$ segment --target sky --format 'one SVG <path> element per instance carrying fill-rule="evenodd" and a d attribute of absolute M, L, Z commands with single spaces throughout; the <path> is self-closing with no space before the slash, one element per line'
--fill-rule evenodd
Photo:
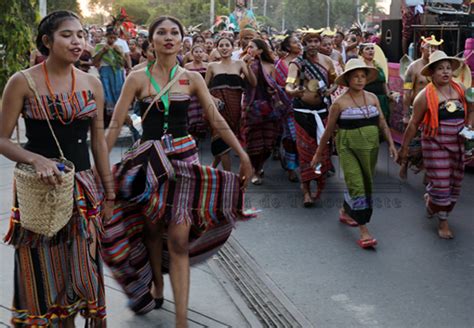
<path fill-rule="evenodd" d="M 89 16 L 92 14 L 89 9 L 88 6 L 88 4 L 89 0 L 79 0 L 79 2 L 83 16 Z M 379 5 L 384 8 L 387 13 L 389 12 L 391 0 L 379 0 Z"/>
<path fill-rule="evenodd" d="M 82 14 L 84 15 L 82 16 L 90 16 L 92 14 L 89 9 L 88 6 L 88 0 L 79 0 L 79 2 Z"/>

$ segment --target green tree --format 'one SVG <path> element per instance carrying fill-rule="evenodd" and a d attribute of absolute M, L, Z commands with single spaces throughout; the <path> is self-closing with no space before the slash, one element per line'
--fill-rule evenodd
<path fill-rule="evenodd" d="M 149 2 L 152 4 L 153 10 L 152 9 L 149 22 L 155 18 L 162 15 L 171 15 L 177 18 L 186 26 L 201 24 L 201 30 L 210 27 L 210 1 L 194 0 L 184 0 L 173 2 L 168 1 L 160 2 L 153 0 Z M 229 15 L 228 0 L 216 0 L 215 15 Z"/>
<path fill-rule="evenodd" d="M 89 7 L 92 8 L 96 6 L 101 7 L 106 11 L 110 13 L 112 13 L 112 9 L 114 2 L 114 0 L 89 0 Z"/>
<path fill-rule="evenodd" d="M 81 15 L 80 7 L 78 1 L 76 0 L 48 0 L 47 3 L 47 9 L 48 13 L 55 10 L 69 10 Z"/>
<path fill-rule="evenodd" d="M 0 20 L 2 23 L 2 27 L 0 30 L 0 89 L 2 91 L 9 77 L 16 72 L 27 67 L 29 63 L 28 55 L 31 48 L 32 32 L 31 25 L 35 22 L 34 18 L 35 16 L 34 11 L 29 0 L 10 0 L 0 2 Z"/>

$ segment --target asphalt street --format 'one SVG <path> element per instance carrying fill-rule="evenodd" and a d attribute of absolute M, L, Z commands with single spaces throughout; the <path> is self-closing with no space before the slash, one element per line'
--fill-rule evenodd
<path fill-rule="evenodd" d="M 239 223 L 232 236 L 261 268 L 264 274 L 288 299 L 314 327 L 474 327 L 474 315 L 472 308 L 474 301 L 474 218 L 473 214 L 474 173 L 468 172 L 465 177 L 461 196 L 450 220 L 456 239 L 448 241 L 439 239 L 436 233 L 436 222 L 426 219 L 424 213 L 422 176 L 411 174 L 406 182 L 398 180 L 398 166 L 389 161 L 385 146 L 381 146 L 375 181 L 374 212 L 369 228 L 379 243 L 375 250 L 363 250 L 356 244 L 358 229 L 346 226 L 338 222 L 338 209 L 343 199 L 344 181 L 339 169 L 328 181 L 328 185 L 315 207 L 308 209 L 302 207 L 302 196 L 298 184 L 288 182 L 279 162 L 270 160 L 265 166 L 265 178 L 262 186 L 249 186 L 246 202 L 247 206 L 263 210 L 257 219 Z M 204 265 L 192 270 L 193 282 L 190 307 L 195 310 L 194 319 L 200 326 L 217 327 L 237 327 L 252 326 L 239 309 L 243 305 L 222 288 L 222 282 Z M 109 324 L 113 327 L 169 327 L 158 323 L 160 319 L 172 323 L 172 296 L 167 288 L 168 315 L 156 314 L 139 318 L 126 309 L 126 301 L 121 293 L 115 292 L 113 279 L 108 279 Z M 10 303 L 13 265 L 11 248 L 0 244 L 3 265 L 0 271 L 1 282 L 0 305 L 0 325 L 8 322 L 8 307 Z M 11 164 L 2 159 L 0 183 L 0 219 L 2 231 L 7 231 L 6 219 L 11 200 Z M 201 145 L 201 158 L 204 165 L 211 162 L 208 142 Z M 111 156 L 116 162 L 125 148 L 117 147 Z M 223 304 L 218 311 L 215 304 Z M 332 159 L 337 165 L 337 156 Z"/>

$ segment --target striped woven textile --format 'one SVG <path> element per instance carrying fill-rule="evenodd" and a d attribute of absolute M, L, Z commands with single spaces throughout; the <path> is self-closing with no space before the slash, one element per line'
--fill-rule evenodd
<path fill-rule="evenodd" d="M 266 160 L 270 157 L 271 153 L 275 146 L 277 137 L 279 130 L 279 126 L 280 122 L 276 121 L 270 121 L 252 125 L 244 125 L 242 132 L 243 145 L 250 158 L 253 168 L 257 171 L 261 170 Z"/>
<path fill-rule="evenodd" d="M 117 205 L 113 219 L 105 227 L 102 254 L 105 261 L 130 300 L 129 305 L 132 310 L 138 313 L 145 313 L 154 309 L 155 303 L 150 291 L 152 279 L 152 272 L 146 248 L 143 242 L 144 227 L 147 220 L 191 224 L 189 253 L 191 264 L 207 259 L 219 249 L 228 238 L 236 221 L 246 218 L 242 215 L 243 197 L 238 176 L 232 173 L 219 170 L 197 164 L 197 152 L 194 140 L 190 137 L 175 140 L 174 146 L 177 151 L 164 155 L 160 141 L 148 141 L 130 151 L 126 156 L 127 160 L 118 164 L 115 171 L 117 181 L 135 180 L 130 184 L 135 185 L 131 190 L 137 194 L 128 194 L 130 189 L 119 191 L 118 195 L 126 195 L 131 200 L 123 199 Z M 166 273 L 169 263 L 166 233 L 163 237 L 163 269 Z M 135 159 L 135 166 L 129 164 L 130 170 L 122 169 L 131 159 Z M 171 166 L 174 175 L 162 175 Z M 140 176 L 141 170 L 153 173 Z"/>
<path fill-rule="evenodd" d="M 188 110 L 188 131 L 194 138 L 201 139 L 205 138 L 207 133 L 211 130 L 204 116 L 204 113 L 199 101 L 196 96 L 192 96 L 190 102 Z M 203 67 L 198 69 L 189 69 L 187 70 L 198 72 L 204 77 L 208 68 Z"/>
<path fill-rule="evenodd" d="M 298 158 L 296 146 L 296 134 L 295 121 L 292 106 L 288 106 L 288 112 L 286 117 L 282 120 L 281 129 L 282 127 L 281 140 L 281 147 L 280 147 L 282 167 L 286 170 L 294 170 L 298 168 Z M 286 81 L 288 74 L 288 66 L 283 58 L 280 58 L 275 65 L 275 82 L 283 88 L 285 89 Z"/>
<path fill-rule="evenodd" d="M 240 128 L 241 124 L 242 108 L 241 104 L 243 91 L 242 88 L 224 88 L 222 85 L 218 88 L 214 88 L 210 90 L 212 96 L 216 97 L 224 102 L 224 107 L 220 112 L 237 138 L 240 139 Z"/>
<path fill-rule="evenodd" d="M 93 243 L 102 233 L 102 226 L 100 222 L 100 205 L 103 198 L 103 194 L 99 187 L 91 170 L 76 172 L 76 180 L 74 192 L 75 209 L 69 223 L 56 235 L 52 238 L 47 238 L 24 229 L 20 226 L 21 217 L 19 209 L 14 206 L 10 220 L 10 228 L 5 238 L 6 242 L 15 246 L 14 298 L 12 310 L 12 324 L 17 325 L 44 327 L 61 326 L 60 320 L 79 313 L 86 318 L 90 327 L 105 327 L 106 308 L 102 264 L 99 252 L 100 242 Z M 93 249 L 90 245 L 97 245 Z"/>
<path fill-rule="evenodd" d="M 281 146 L 281 159 L 283 168 L 287 170 L 296 170 L 299 166 L 298 160 L 298 156 L 296 142 L 296 126 L 294 115 L 292 111 L 288 115 L 283 125 L 283 129 Z"/>
<path fill-rule="evenodd" d="M 286 80 L 288 76 L 288 66 L 285 61 L 284 58 L 280 58 L 275 64 L 275 79 L 278 84 L 279 85 L 284 88 L 286 84 Z"/>
<path fill-rule="evenodd" d="M 50 95 L 42 95 L 39 100 L 34 97 L 30 97 L 25 99 L 22 115 L 26 118 L 41 120 L 45 120 L 46 118 L 44 113 L 40 106 L 40 101 L 43 108 L 49 108 L 49 111 L 47 112 L 49 120 L 58 120 L 58 113 L 61 113 L 61 118 L 68 123 L 72 118 L 77 119 L 84 119 L 94 117 L 97 109 L 95 100 L 92 91 L 86 90 L 76 92 L 71 96 L 70 92 L 61 93 L 56 95 L 56 102 L 54 105 Z"/>
<path fill-rule="evenodd" d="M 440 120 L 439 123 L 438 135 L 433 137 L 422 136 L 422 147 L 423 161 L 426 171 L 426 175 L 429 181 L 426 190 L 429 196 L 428 210 L 432 213 L 445 212 L 450 212 L 454 207 L 460 194 L 462 181 L 464 176 L 464 139 L 458 135 L 465 123 L 464 119 L 451 119 L 449 120 Z"/>
<path fill-rule="evenodd" d="M 324 154 L 324 161 L 321 170 L 322 174 L 317 176 L 314 172 L 314 168 L 310 164 L 313 157 L 317 150 L 318 145 L 316 138 L 316 122 L 313 114 L 302 113 L 294 111 L 296 131 L 296 143 L 300 169 L 301 181 L 306 182 L 316 180 L 318 186 L 317 195 L 318 198 L 325 186 L 326 180 L 326 173 L 332 166 L 330 159 L 330 147 L 326 147 Z"/>

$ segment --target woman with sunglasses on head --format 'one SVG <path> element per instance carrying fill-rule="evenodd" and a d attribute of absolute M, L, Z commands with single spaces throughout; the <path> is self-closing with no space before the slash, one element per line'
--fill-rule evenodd
<path fill-rule="evenodd" d="M 131 309 L 138 313 L 145 313 L 155 308 L 159 308 L 163 302 L 162 264 L 168 264 L 176 309 L 176 327 L 187 327 L 187 312 L 190 277 L 190 260 L 193 256 L 193 245 L 202 246 L 195 255 L 203 255 L 222 245 L 229 236 L 234 222 L 242 217 L 243 191 L 251 175 L 251 165 L 248 157 L 218 111 L 201 75 L 179 67 L 177 57 L 181 47 L 184 34 L 182 24 L 175 18 L 163 15 L 151 24 L 149 30 L 149 40 L 153 45 L 156 57 L 154 64 L 142 70 L 134 71 L 128 76 L 113 115 L 114 126 L 107 131 L 107 142 L 110 150 L 115 143 L 130 106 L 135 98 L 140 102 L 143 131 L 142 138 L 126 154 L 115 170 L 119 201 L 114 218 L 105 228 L 105 245 L 104 258 L 129 298 Z M 187 124 L 187 113 L 192 95 L 197 97 L 212 128 L 219 131 L 222 138 L 239 156 L 241 161 L 240 178 L 234 174 L 199 165 L 196 143 L 189 134 Z"/>
<path fill-rule="evenodd" d="M 32 232 L 21 225 L 22 207 L 16 204 L 12 212 L 10 228 L 5 241 L 15 246 L 15 274 L 13 312 L 13 326 L 47 326 L 74 327 L 74 317 L 79 311 L 91 327 L 105 327 L 105 296 L 102 263 L 99 250 L 102 225 L 100 211 L 102 207 L 105 221 L 111 218 L 114 201 L 114 182 L 110 170 L 106 144 L 103 131 L 103 114 L 104 95 L 101 83 L 98 79 L 74 67 L 85 46 L 85 34 L 78 16 L 70 11 L 55 11 L 43 18 L 39 24 L 36 43 L 40 52 L 48 58 L 41 64 L 12 76 L 4 89 L 2 109 L 0 116 L 0 153 L 13 161 L 32 165 L 43 182 L 55 186 L 63 183 L 60 168 L 51 158 L 60 158 L 61 151 L 75 166 L 73 213 L 67 224 L 52 237 Z M 25 120 L 27 143 L 22 149 L 8 140 L 21 114 Z M 104 202 L 91 169 L 87 140 L 89 132 L 95 166 L 105 191 Z"/>

